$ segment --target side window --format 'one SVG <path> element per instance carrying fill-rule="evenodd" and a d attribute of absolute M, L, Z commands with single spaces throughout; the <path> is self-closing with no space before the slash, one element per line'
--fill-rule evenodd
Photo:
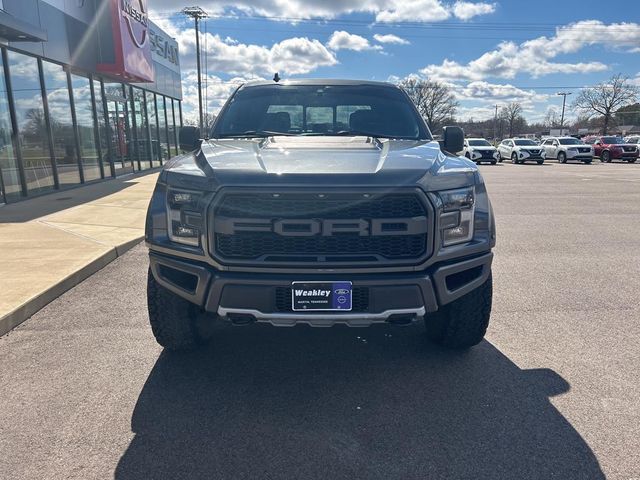
<path fill-rule="evenodd" d="M 545 140 L 544 145 L 551 145 L 551 143 L 552 141 L 548 139 L 549 140 Z"/>
<path fill-rule="evenodd" d="M 310 130 L 314 132 L 326 132 L 332 130 L 334 125 L 333 112 L 333 107 L 306 107 L 306 122 L 307 130 Z"/>
<path fill-rule="evenodd" d="M 336 129 L 337 131 L 349 129 L 349 122 L 351 114 L 357 111 L 362 110 L 371 110 L 371 107 L 368 105 L 338 105 L 336 108 Z"/>
<path fill-rule="evenodd" d="M 303 105 L 270 105 L 267 110 L 266 114 L 287 113 L 289 116 L 291 124 L 290 129 L 293 130 L 302 130 L 303 126 Z"/>

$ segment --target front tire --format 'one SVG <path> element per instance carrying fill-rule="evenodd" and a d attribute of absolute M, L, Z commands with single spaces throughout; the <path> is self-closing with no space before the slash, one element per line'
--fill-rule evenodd
<path fill-rule="evenodd" d="M 512 165 L 513 164 L 517 164 L 519 163 L 517 159 L 517 155 L 514 151 L 511 156 Z"/>
<path fill-rule="evenodd" d="M 453 302 L 442 307 L 436 312 L 424 318 L 428 338 L 436 344 L 452 349 L 467 349 L 481 342 L 486 332 L 490 318 L 492 302 L 492 278 L 491 273 L 487 280 L 479 287 Z"/>
<path fill-rule="evenodd" d="M 158 343 L 169 350 L 191 350 L 206 343 L 212 337 L 199 323 L 203 318 L 197 306 L 180 297 L 159 285 L 150 269 L 148 270 L 147 297 L 149 320 L 153 333 Z"/>
<path fill-rule="evenodd" d="M 611 163 L 611 159 L 610 152 L 608 151 L 603 151 L 600 158 L 602 163 Z"/>
<path fill-rule="evenodd" d="M 544 160 L 537 160 L 537 164 L 540 165 L 542 165 L 544 162 Z"/>
<path fill-rule="evenodd" d="M 557 158 L 558 162 L 563 164 L 567 162 L 566 154 L 563 152 L 559 152 Z"/>

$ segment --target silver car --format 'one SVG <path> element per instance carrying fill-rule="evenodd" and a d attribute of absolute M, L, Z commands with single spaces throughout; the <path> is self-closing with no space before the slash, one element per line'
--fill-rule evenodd
<path fill-rule="evenodd" d="M 553 158 L 557 159 L 559 163 L 565 163 L 569 160 L 573 160 L 580 161 L 586 164 L 591 163 L 593 159 L 594 153 L 593 147 L 585 144 L 580 140 L 573 137 L 549 137 L 544 140 L 542 145 L 546 153 L 546 159 Z"/>

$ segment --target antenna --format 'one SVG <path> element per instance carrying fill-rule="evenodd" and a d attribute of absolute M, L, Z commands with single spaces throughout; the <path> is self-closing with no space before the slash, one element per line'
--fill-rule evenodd
<path fill-rule="evenodd" d="M 273 81 L 277 83 L 281 80 L 280 79 L 279 73 L 276 72 L 273 78 Z"/>

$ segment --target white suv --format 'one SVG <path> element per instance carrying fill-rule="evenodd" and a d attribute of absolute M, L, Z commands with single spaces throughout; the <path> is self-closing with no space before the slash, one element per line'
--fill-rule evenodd
<path fill-rule="evenodd" d="M 524 138 L 513 138 L 503 140 L 498 147 L 498 151 L 500 160 L 507 159 L 511 159 L 512 163 L 517 164 L 524 163 L 527 161 L 536 161 L 539 165 L 543 164 L 546 157 L 546 153 L 543 147 L 533 140 Z"/>
<path fill-rule="evenodd" d="M 486 139 L 480 138 L 468 138 L 464 140 L 464 147 L 460 155 L 462 155 L 478 164 L 485 162 L 489 162 L 494 165 L 498 162 L 499 156 L 496 148 L 489 143 Z"/>
<path fill-rule="evenodd" d="M 586 164 L 591 163 L 593 159 L 594 153 L 593 147 L 585 144 L 580 140 L 573 137 L 550 137 L 545 139 L 542 145 L 546 153 L 546 158 L 553 158 L 557 159 L 559 163 L 565 163 L 569 160 L 575 160 L 580 161 Z"/>

